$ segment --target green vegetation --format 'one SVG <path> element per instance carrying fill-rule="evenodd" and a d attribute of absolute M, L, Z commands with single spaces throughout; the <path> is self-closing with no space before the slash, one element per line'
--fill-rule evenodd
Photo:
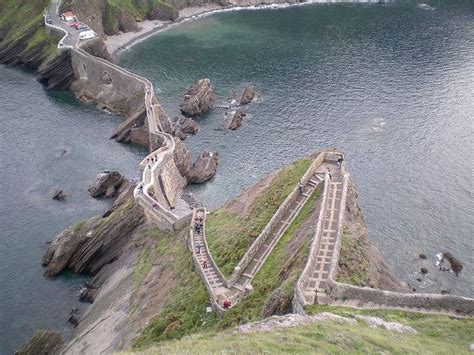
<path fill-rule="evenodd" d="M 382 315 L 383 320 L 394 320 L 417 329 L 417 334 L 396 333 L 383 329 L 370 328 L 363 321 L 356 324 L 341 324 L 334 322 L 326 322 L 265 332 L 256 332 L 241 334 L 232 333 L 210 334 L 199 334 L 188 337 L 180 341 L 167 342 L 146 350 L 146 354 L 195 353 L 203 354 L 226 353 L 288 353 L 359 354 L 391 353 L 400 354 L 404 353 L 419 354 L 468 354 L 474 328 L 474 319 L 458 320 L 443 316 L 412 314 L 407 312 L 387 311 L 368 311 L 363 313 L 378 316 Z M 360 312 L 352 309 L 336 312 L 340 308 L 333 308 L 331 312 L 346 315 Z"/>
<path fill-rule="evenodd" d="M 81 220 L 77 222 L 76 222 L 72 227 L 73 232 L 76 233 L 85 225 L 86 221 L 85 220 Z"/>
<path fill-rule="evenodd" d="M 132 292 L 135 293 L 138 288 L 151 270 L 152 266 L 153 257 L 152 256 L 150 247 L 145 247 L 145 248 L 140 255 L 134 267 L 133 276 L 133 281 Z"/>
<path fill-rule="evenodd" d="M 369 263 L 368 248 L 366 236 L 358 231 L 351 233 L 345 228 L 342 235 L 339 263 L 339 270 L 337 276 L 337 281 L 358 286 L 370 286 Z"/>
<path fill-rule="evenodd" d="M 224 207 L 215 211 L 208 216 L 206 220 L 206 235 L 210 250 L 218 266 L 226 277 L 230 277 L 234 268 L 241 259 L 251 244 L 264 228 L 288 195 L 294 188 L 301 177 L 306 171 L 312 162 L 308 159 L 303 159 L 295 162 L 282 170 L 270 185 L 255 199 L 247 216 L 243 216 L 229 210 Z"/>
<path fill-rule="evenodd" d="M 179 338 L 187 334 L 207 329 L 216 324 L 217 318 L 214 314 L 206 318 L 205 311 L 208 299 L 207 291 L 200 278 L 193 268 L 191 255 L 186 244 L 186 235 L 188 232 L 188 228 L 184 228 L 181 232 L 174 234 L 169 234 L 158 241 L 156 248 L 156 258 L 161 258 L 171 265 L 178 280 L 164 308 L 149 324 L 144 330 L 134 345 L 135 348 L 142 347 L 158 341 Z M 157 229 L 150 232 L 160 236 L 161 232 Z"/>
<path fill-rule="evenodd" d="M 0 32 L 3 36 L 0 48 L 16 47 L 20 48 L 18 55 L 25 63 L 30 64 L 29 61 L 34 61 L 33 65 L 39 65 L 40 62 L 57 54 L 57 47 L 58 37 L 47 35 L 44 28 L 43 13 L 44 7 L 47 5 L 47 1 L 29 1 L 25 0 L 19 1 L 9 1 L 2 5 L 0 16 Z M 38 52 L 40 56 L 36 55 Z"/>
<path fill-rule="evenodd" d="M 260 318 L 267 301 L 276 290 L 282 291 L 287 299 L 291 299 L 294 285 L 304 266 L 304 261 L 309 250 L 312 235 L 315 231 L 309 231 L 295 241 L 295 236 L 314 208 L 314 204 L 322 189 L 318 188 L 310 197 L 298 216 L 289 227 L 277 244 L 253 282 L 254 291 L 240 303 L 224 314 L 223 318 L 218 318 L 214 313 L 206 317 L 205 309 L 208 304 L 208 296 L 205 288 L 197 273 L 193 270 L 191 255 L 187 247 L 185 239 L 188 232 L 187 227 L 176 236 L 170 235 L 157 243 L 156 250 L 156 258 L 165 258 L 172 263 L 175 275 L 179 278 L 173 291 L 162 312 L 154 318 L 144 330 L 134 345 L 135 350 L 160 341 L 180 338 L 188 334 L 205 331 L 211 333 L 235 325 Z M 294 248 L 287 250 L 290 243 L 295 243 Z M 160 233 L 157 229 L 154 233 Z"/>

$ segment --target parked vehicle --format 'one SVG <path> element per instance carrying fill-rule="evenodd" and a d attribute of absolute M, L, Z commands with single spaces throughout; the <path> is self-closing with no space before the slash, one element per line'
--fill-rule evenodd
<path fill-rule="evenodd" d="M 87 30 L 79 33 L 79 39 L 81 40 L 85 40 L 95 38 L 97 36 L 95 32 L 91 30 Z"/>

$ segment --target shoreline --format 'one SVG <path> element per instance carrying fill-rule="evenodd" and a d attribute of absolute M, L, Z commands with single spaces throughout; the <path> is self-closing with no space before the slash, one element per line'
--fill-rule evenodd
<path fill-rule="evenodd" d="M 109 52 L 116 58 L 120 53 L 149 38 L 154 35 L 175 27 L 187 22 L 198 19 L 218 13 L 246 10 L 279 9 L 290 7 L 317 4 L 324 4 L 328 1 L 304 1 L 292 3 L 288 2 L 251 5 L 232 5 L 224 6 L 216 4 L 208 4 L 200 6 L 185 7 L 179 11 L 179 18 L 175 21 L 146 20 L 138 23 L 141 30 L 137 32 L 127 32 L 107 37 L 104 41 Z M 359 2 L 370 2 L 373 0 L 356 0 Z"/>

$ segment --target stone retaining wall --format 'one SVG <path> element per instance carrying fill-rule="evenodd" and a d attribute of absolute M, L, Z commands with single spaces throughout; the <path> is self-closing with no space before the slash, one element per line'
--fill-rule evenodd
<path fill-rule="evenodd" d="M 230 286 L 234 285 L 241 276 L 245 269 L 252 260 L 259 249 L 266 241 L 268 237 L 272 234 L 276 226 L 288 209 L 294 202 L 298 198 L 300 193 L 298 185 L 296 185 L 292 192 L 287 197 L 278 209 L 264 229 L 252 244 L 234 270 L 233 274 L 229 283 Z M 314 160 L 301 179 L 303 185 L 306 185 L 309 180 L 312 176 L 317 167 L 321 165 L 324 160 L 325 152 L 321 152 Z"/>

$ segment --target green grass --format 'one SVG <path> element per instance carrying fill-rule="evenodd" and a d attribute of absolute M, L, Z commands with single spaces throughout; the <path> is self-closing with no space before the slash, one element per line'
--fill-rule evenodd
<path fill-rule="evenodd" d="M 133 274 L 133 281 L 132 292 L 135 293 L 152 268 L 153 264 L 153 259 L 150 247 L 145 247 L 145 248 L 140 255 L 134 267 Z"/>
<path fill-rule="evenodd" d="M 143 352 L 147 354 L 194 353 L 205 354 L 240 353 L 250 354 L 263 353 L 273 354 L 277 353 L 306 354 L 310 353 L 327 354 L 378 354 L 382 353 L 405 354 L 469 354 L 469 345 L 473 342 L 474 326 L 474 320 L 458 320 L 443 316 L 435 316 L 393 311 L 368 311 L 363 313 L 378 316 L 382 315 L 382 319 L 397 321 L 411 326 L 417 330 L 417 334 L 396 333 L 383 329 L 371 328 L 361 321 L 355 324 L 341 324 L 334 322 L 325 322 L 292 328 L 281 329 L 267 332 L 257 332 L 241 334 L 227 332 L 216 334 L 197 334 L 178 341 L 165 342 Z M 342 311 L 333 307 L 332 311 L 348 316 L 357 311 L 353 310 Z"/>
<path fill-rule="evenodd" d="M 288 195 L 294 188 L 301 177 L 309 167 L 312 162 L 308 159 L 303 159 L 293 163 L 281 171 L 275 179 L 254 202 L 248 217 L 244 218 L 238 214 L 230 211 L 224 207 L 213 212 L 206 219 L 206 235 L 210 250 L 217 264 L 225 276 L 229 279 L 234 269 L 252 243 L 268 223 L 273 215 Z"/>
<path fill-rule="evenodd" d="M 220 325 L 221 329 L 258 319 L 261 315 L 267 300 L 275 290 L 280 289 L 287 297 L 291 298 L 293 294 L 294 286 L 304 267 L 305 261 L 309 252 L 311 242 L 314 231 L 311 230 L 308 234 L 304 236 L 303 241 L 299 246 L 292 259 L 286 249 L 286 247 L 293 238 L 296 232 L 302 225 L 309 216 L 322 190 L 321 184 L 312 194 L 305 204 L 299 214 L 285 232 L 278 242 L 260 270 L 255 276 L 252 282 L 253 290 L 251 294 L 245 298 L 238 304 L 225 313 Z"/>
<path fill-rule="evenodd" d="M 291 256 L 286 249 L 287 244 L 293 240 L 295 233 L 308 217 L 321 190 L 319 187 L 309 198 L 297 217 L 289 227 L 277 244 L 262 268 L 253 281 L 254 291 L 240 303 L 224 314 L 222 319 L 213 314 L 206 318 L 205 309 L 208 304 L 208 294 L 198 274 L 193 270 L 191 255 L 186 245 L 187 227 L 177 235 L 171 235 L 167 238 L 161 238 L 156 247 L 156 258 L 165 258 L 172 263 L 178 284 L 174 289 L 162 312 L 155 317 L 143 331 L 135 343 L 134 348 L 139 349 L 161 341 L 181 338 L 186 335 L 204 331 L 210 334 L 225 328 L 260 318 L 268 298 L 278 289 L 282 290 L 287 296 L 291 298 L 296 281 L 304 266 L 304 260 L 308 253 L 313 230 L 302 238 Z"/>
<path fill-rule="evenodd" d="M 85 225 L 86 221 L 85 220 L 81 220 L 77 222 L 76 222 L 72 227 L 73 232 L 76 233 Z"/>
<path fill-rule="evenodd" d="M 171 264 L 178 281 L 163 309 L 156 317 L 152 319 L 148 325 L 143 331 L 133 346 L 135 348 L 139 348 L 159 341 L 180 338 L 185 335 L 207 329 L 216 324 L 217 319 L 216 314 L 206 318 L 205 311 L 208 301 L 208 297 L 206 289 L 198 275 L 193 269 L 191 254 L 187 247 L 185 238 L 189 228 L 185 228 L 180 233 L 170 234 L 165 238 L 161 238 L 156 247 L 156 258 L 162 258 Z M 161 233 L 158 229 L 154 233 Z"/>

